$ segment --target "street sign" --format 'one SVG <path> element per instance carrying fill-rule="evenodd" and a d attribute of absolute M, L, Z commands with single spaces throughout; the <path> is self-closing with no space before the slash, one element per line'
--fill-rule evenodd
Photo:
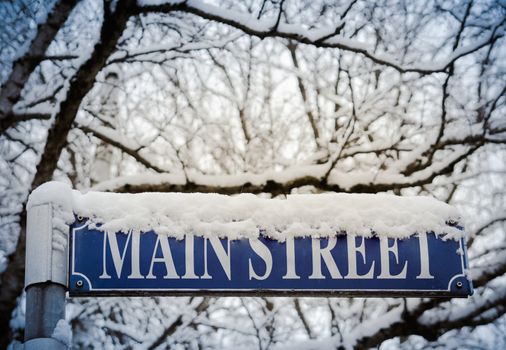
<path fill-rule="evenodd" d="M 187 235 L 182 239 L 157 234 L 152 231 L 143 233 L 133 232 L 106 233 L 88 226 L 86 219 L 78 220 L 71 226 L 69 291 L 71 296 L 119 295 L 276 295 L 421 296 L 465 297 L 472 294 L 472 285 L 466 277 L 467 263 L 464 240 L 444 240 L 433 233 L 415 235 L 403 240 L 373 237 L 366 238 L 343 234 L 331 238 L 292 237 L 282 241 L 272 240 L 260 234 L 258 238 L 231 240 L 223 238 Z"/>

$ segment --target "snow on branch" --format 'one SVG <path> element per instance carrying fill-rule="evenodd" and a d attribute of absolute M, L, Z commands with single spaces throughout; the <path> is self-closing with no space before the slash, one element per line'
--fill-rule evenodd
<path fill-rule="evenodd" d="M 380 172 L 368 171 L 354 171 L 352 176 L 347 172 L 332 168 L 332 161 L 321 164 L 302 164 L 289 167 L 281 171 L 269 170 L 262 173 L 243 173 L 227 175 L 208 175 L 190 169 L 185 172 L 174 173 L 144 174 L 121 177 L 102 182 L 94 186 L 94 190 L 137 193 L 142 192 L 195 192 L 228 194 L 247 193 L 269 193 L 274 196 L 282 194 L 289 194 L 293 189 L 305 186 L 311 186 L 324 191 L 359 193 L 374 193 L 397 189 L 419 186 L 431 183 L 436 176 L 451 173 L 453 166 L 474 151 L 476 149 L 463 147 L 460 151 L 456 151 L 452 154 L 439 161 L 435 161 L 429 166 L 408 176 L 398 173 L 394 168 Z"/>
<path fill-rule="evenodd" d="M 53 8 L 42 23 L 38 23 L 37 33 L 26 53 L 15 61 L 9 76 L 0 89 L 0 120 L 9 116 L 12 112 L 15 104 L 19 99 L 23 88 L 32 73 L 42 60 L 48 59 L 45 53 L 50 44 L 54 39 L 58 31 L 64 25 L 77 2 L 76 0 L 71 0 L 67 1 L 57 1 Z M 4 130 L 8 127 L 2 126 Z"/>
<path fill-rule="evenodd" d="M 11 114 L 4 116 L 0 119 L 0 134 L 4 133 L 7 130 L 14 125 L 18 123 L 33 120 L 49 120 L 51 116 L 50 114 L 34 113 L 27 113 L 23 114 Z"/>
<path fill-rule="evenodd" d="M 153 44 L 146 48 L 126 49 L 119 50 L 109 58 L 107 64 L 110 65 L 117 63 L 134 61 L 137 62 L 143 62 L 162 63 L 180 57 L 184 54 L 195 51 L 207 50 L 213 48 L 223 48 L 228 44 L 238 39 L 243 34 L 239 33 L 235 33 L 233 34 L 218 40 L 211 40 L 200 42 L 192 42 L 172 45 L 168 44 Z M 169 53 L 173 53 L 170 56 Z"/>
<path fill-rule="evenodd" d="M 361 42 L 340 35 L 343 25 L 342 21 L 338 21 L 334 27 L 324 28 L 306 29 L 299 25 L 282 22 L 279 18 L 267 19 L 257 19 L 250 14 L 219 7 L 196 0 L 189 0 L 185 1 L 170 1 L 162 4 L 144 5 L 137 8 L 138 13 L 160 12 L 165 13 L 176 11 L 180 11 L 193 14 L 206 19 L 229 25 L 246 33 L 260 38 L 277 37 L 294 40 L 305 44 L 328 48 L 336 48 L 361 54 L 377 64 L 388 66 L 402 72 L 416 72 L 422 74 L 428 74 L 444 71 L 453 63 L 460 58 L 476 51 L 492 43 L 504 35 L 503 24 L 501 20 L 493 24 L 490 33 L 481 39 L 470 45 L 456 49 L 448 58 L 439 62 L 431 62 L 430 64 L 404 65 L 395 58 L 387 54 L 380 54 L 374 53 L 373 48 Z"/>
<path fill-rule="evenodd" d="M 430 311 L 420 317 L 419 321 L 422 326 L 439 330 L 440 335 L 441 334 L 451 329 L 458 328 L 468 325 L 472 325 L 474 320 L 479 320 L 480 317 L 500 305 L 503 305 L 506 300 L 506 289 L 502 288 L 495 288 L 493 292 L 489 289 L 482 289 L 480 295 L 475 296 L 472 304 L 468 303 L 467 302 L 466 307 L 457 307 L 457 305 L 452 305 L 455 307 L 441 307 Z M 452 300 L 451 304 L 457 304 L 458 302 Z M 496 317 L 499 317 L 500 313 L 498 313 Z"/>
<path fill-rule="evenodd" d="M 161 173 L 165 172 L 165 171 L 138 153 L 143 148 L 132 140 L 126 139 L 119 134 L 118 134 L 116 130 L 103 126 L 96 125 L 92 126 L 88 126 L 80 124 L 78 126 L 83 132 L 91 134 L 96 137 L 102 141 L 119 149 L 125 153 L 133 157 L 137 161 L 143 165 L 147 168 L 155 171 Z"/>
<path fill-rule="evenodd" d="M 473 245 L 475 239 L 479 236 L 486 230 L 492 226 L 498 223 L 502 222 L 506 222 L 506 213 L 502 212 L 503 213 L 497 213 L 490 218 L 478 224 L 474 230 L 469 236 L 468 241 L 468 247 L 472 246 L 472 243 Z"/>
<path fill-rule="evenodd" d="M 471 277 L 473 281 L 473 286 L 476 287 L 484 286 L 492 280 L 505 274 L 506 274 L 506 251 L 502 251 L 502 252 L 494 254 L 493 259 L 487 259 L 485 266 L 474 266 L 471 271 Z"/>

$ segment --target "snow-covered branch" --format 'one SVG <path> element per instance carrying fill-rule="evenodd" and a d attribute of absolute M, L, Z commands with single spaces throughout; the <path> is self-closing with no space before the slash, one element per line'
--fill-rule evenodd
<path fill-rule="evenodd" d="M 340 21 L 332 27 L 328 28 L 307 29 L 301 26 L 278 21 L 278 19 L 257 19 L 250 14 L 211 5 L 198 0 L 169 2 L 157 5 L 148 5 L 140 6 L 137 11 L 141 13 L 157 12 L 168 13 L 175 11 L 180 11 L 193 14 L 202 18 L 226 24 L 238 29 L 246 33 L 260 38 L 277 37 L 293 40 L 305 44 L 328 48 L 335 48 L 360 54 L 378 64 L 391 67 L 403 73 L 412 72 L 423 74 L 429 74 L 439 72 L 443 72 L 458 59 L 489 45 L 504 34 L 499 28 L 503 25 L 502 21 L 495 24 L 489 34 L 482 39 L 472 44 L 454 51 L 448 58 L 440 62 L 431 62 L 430 64 L 404 65 L 394 57 L 386 54 L 378 54 L 369 46 L 354 39 L 347 38 L 340 34 L 343 25 Z"/>
<path fill-rule="evenodd" d="M 504 119 L 504 8 L 495 2 L 466 3 L 390 1 L 372 4 L 366 1 L 317 2 L 261 1 L 248 4 L 226 0 L 212 3 L 205 1 L 118 0 L 113 2 L 60 0 L 47 17 L 27 19 L 31 13 L 5 11 L 15 5 L 0 3 L 0 17 L 13 18 L 3 30 L 20 44 L 0 46 L 1 65 L 0 76 L 6 83 L 0 92 L 0 258 L 0 330 L 7 335 L 16 324 L 15 338 L 22 335 L 22 322 L 10 316 L 21 314 L 18 299 L 23 289 L 25 202 L 31 187 L 56 177 L 83 189 L 124 192 L 216 192 L 257 199 L 305 192 L 393 192 L 398 195 L 429 195 L 458 205 L 468 220 L 470 271 L 477 292 L 470 300 L 423 299 L 213 298 L 202 304 L 199 298 L 158 299 L 146 298 L 69 301 L 77 348 L 131 347 L 150 348 L 176 347 L 221 349 L 229 345 L 245 348 L 374 348 L 395 337 L 402 339 L 398 347 L 409 348 L 423 337 L 445 344 L 442 332 L 467 332 L 467 328 L 490 323 L 505 314 L 506 247 L 502 228 L 506 203 L 504 173 L 506 134 Z M 280 217 L 280 207 L 264 208 L 267 213 Z M 142 209 L 164 207 L 152 201 Z M 290 223 L 304 209 L 285 218 Z M 41 2 L 23 2 L 27 9 Z M 67 6 L 66 20 L 58 7 Z M 454 337 L 460 346 L 468 338 Z M 111 205 L 119 210 L 124 202 Z"/>
<path fill-rule="evenodd" d="M 94 125 L 94 126 L 80 124 L 78 127 L 80 129 L 85 133 L 89 133 L 106 143 L 119 149 L 123 152 L 129 155 L 141 164 L 148 168 L 160 173 L 167 172 L 155 164 L 154 164 L 149 160 L 145 157 L 140 154 L 140 151 L 143 147 L 136 144 L 130 140 L 124 138 L 120 135 L 114 130 L 103 126 Z"/>
<path fill-rule="evenodd" d="M 53 8 L 49 13 L 46 20 L 38 24 L 37 33 L 33 39 L 32 42 L 25 55 L 21 56 L 14 62 L 13 67 L 8 78 L 2 85 L 0 91 L 0 120 L 1 122 L 0 133 L 8 128 L 18 122 L 18 118 L 9 118 L 12 113 L 14 105 L 18 102 L 23 88 L 27 82 L 30 76 L 40 62 L 48 58 L 45 54 L 47 49 L 60 29 L 65 23 L 67 19 L 77 2 L 76 0 L 61 0 L 56 2 Z"/>
<path fill-rule="evenodd" d="M 208 175 L 190 170 L 185 173 L 159 174 L 146 174 L 121 177 L 94 185 L 94 190 L 121 192 L 195 192 L 228 194 L 245 193 L 269 193 L 273 195 L 288 194 L 294 189 L 306 186 L 312 186 L 322 191 L 373 193 L 417 186 L 428 184 L 437 176 L 451 173 L 453 166 L 466 157 L 473 149 L 456 153 L 442 162 L 437 162 L 422 171 L 406 176 L 388 171 L 376 173 L 370 172 L 355 172 L 352 178 L 348 173 L 332 169 L 332 159 L 322 164 L 292 166 L 281 171 L 268 171 L 259 174 L 249 173 L 243 173 L 231 175 Z"/>

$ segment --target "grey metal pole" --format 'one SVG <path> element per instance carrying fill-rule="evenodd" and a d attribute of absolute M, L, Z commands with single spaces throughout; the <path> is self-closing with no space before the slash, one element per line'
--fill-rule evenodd
<path fill-rule="evenodd" d="M 28 209 L 25 278 L 26 301 L 25 336 L 24 350 L 67 350 L 70 345 L 65 337 L 65 332 L 69 331 L 63 322 L 63 329 L 59 329 L 59 321 L 65 322 L 65 301 L 67 286 L 67 267 L 68 233 L 53 225 L 53 205 L 59 205 L 55 203 L 43 203 Z M 66 244 L 62 245 L 62 240 L 66 240 Z"/>
<path fill-rule="evenodd" d="M 26 311 L 25 334 L 25 342 L 39 338 L 51 338 L 59 320 L 65 319 L 65 286 L 49 282 L 36 284 L 29 286 L 26 291 Z M 54 349 L 66 349 L 66 345 L 58 341 L 53 343 Z"/>

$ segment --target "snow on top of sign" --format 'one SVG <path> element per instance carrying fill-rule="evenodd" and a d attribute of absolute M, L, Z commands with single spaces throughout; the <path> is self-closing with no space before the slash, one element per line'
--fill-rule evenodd
<path fill-rule="evenodd" d="M 62 183 L 49 182 L 36 189 L 31 195 L 28 202 L 28 208 L 45 203 L 55 203 L 67 224 L 71 223 L 70 212 L 89 219 L 92 226 L 99 225 L 100 230 L 111 232 L 145 231 L 153 230 L 158 233 L 182 238 L 184 234 L 226 237 L 233 239 L 258 236 L 260 231 L 268 237 L 281 240 L 294 236 L 312 236 L 316 237 L 331 236 L 344 233 L 366 236 L 385 236 L 393 238 L 406 238 L 416 233 L 431 232 L 450 238 L 459 239 L 464 232 L 453 226 L 449 226 L 447 222 L 458 222 L 460 218 L 457 210 L 449 205 L 429 197 L 403 197 L 386 194 L 350 194 L 338 193 L 303 195 L 290 195 L 283 199 L 265 199 L 252 194 L 241 194 L 233 196 L 214 194 L 190 193 L 151 193 L 125 194 L 98 192 L 91 191 L 84 194 Z"/>

